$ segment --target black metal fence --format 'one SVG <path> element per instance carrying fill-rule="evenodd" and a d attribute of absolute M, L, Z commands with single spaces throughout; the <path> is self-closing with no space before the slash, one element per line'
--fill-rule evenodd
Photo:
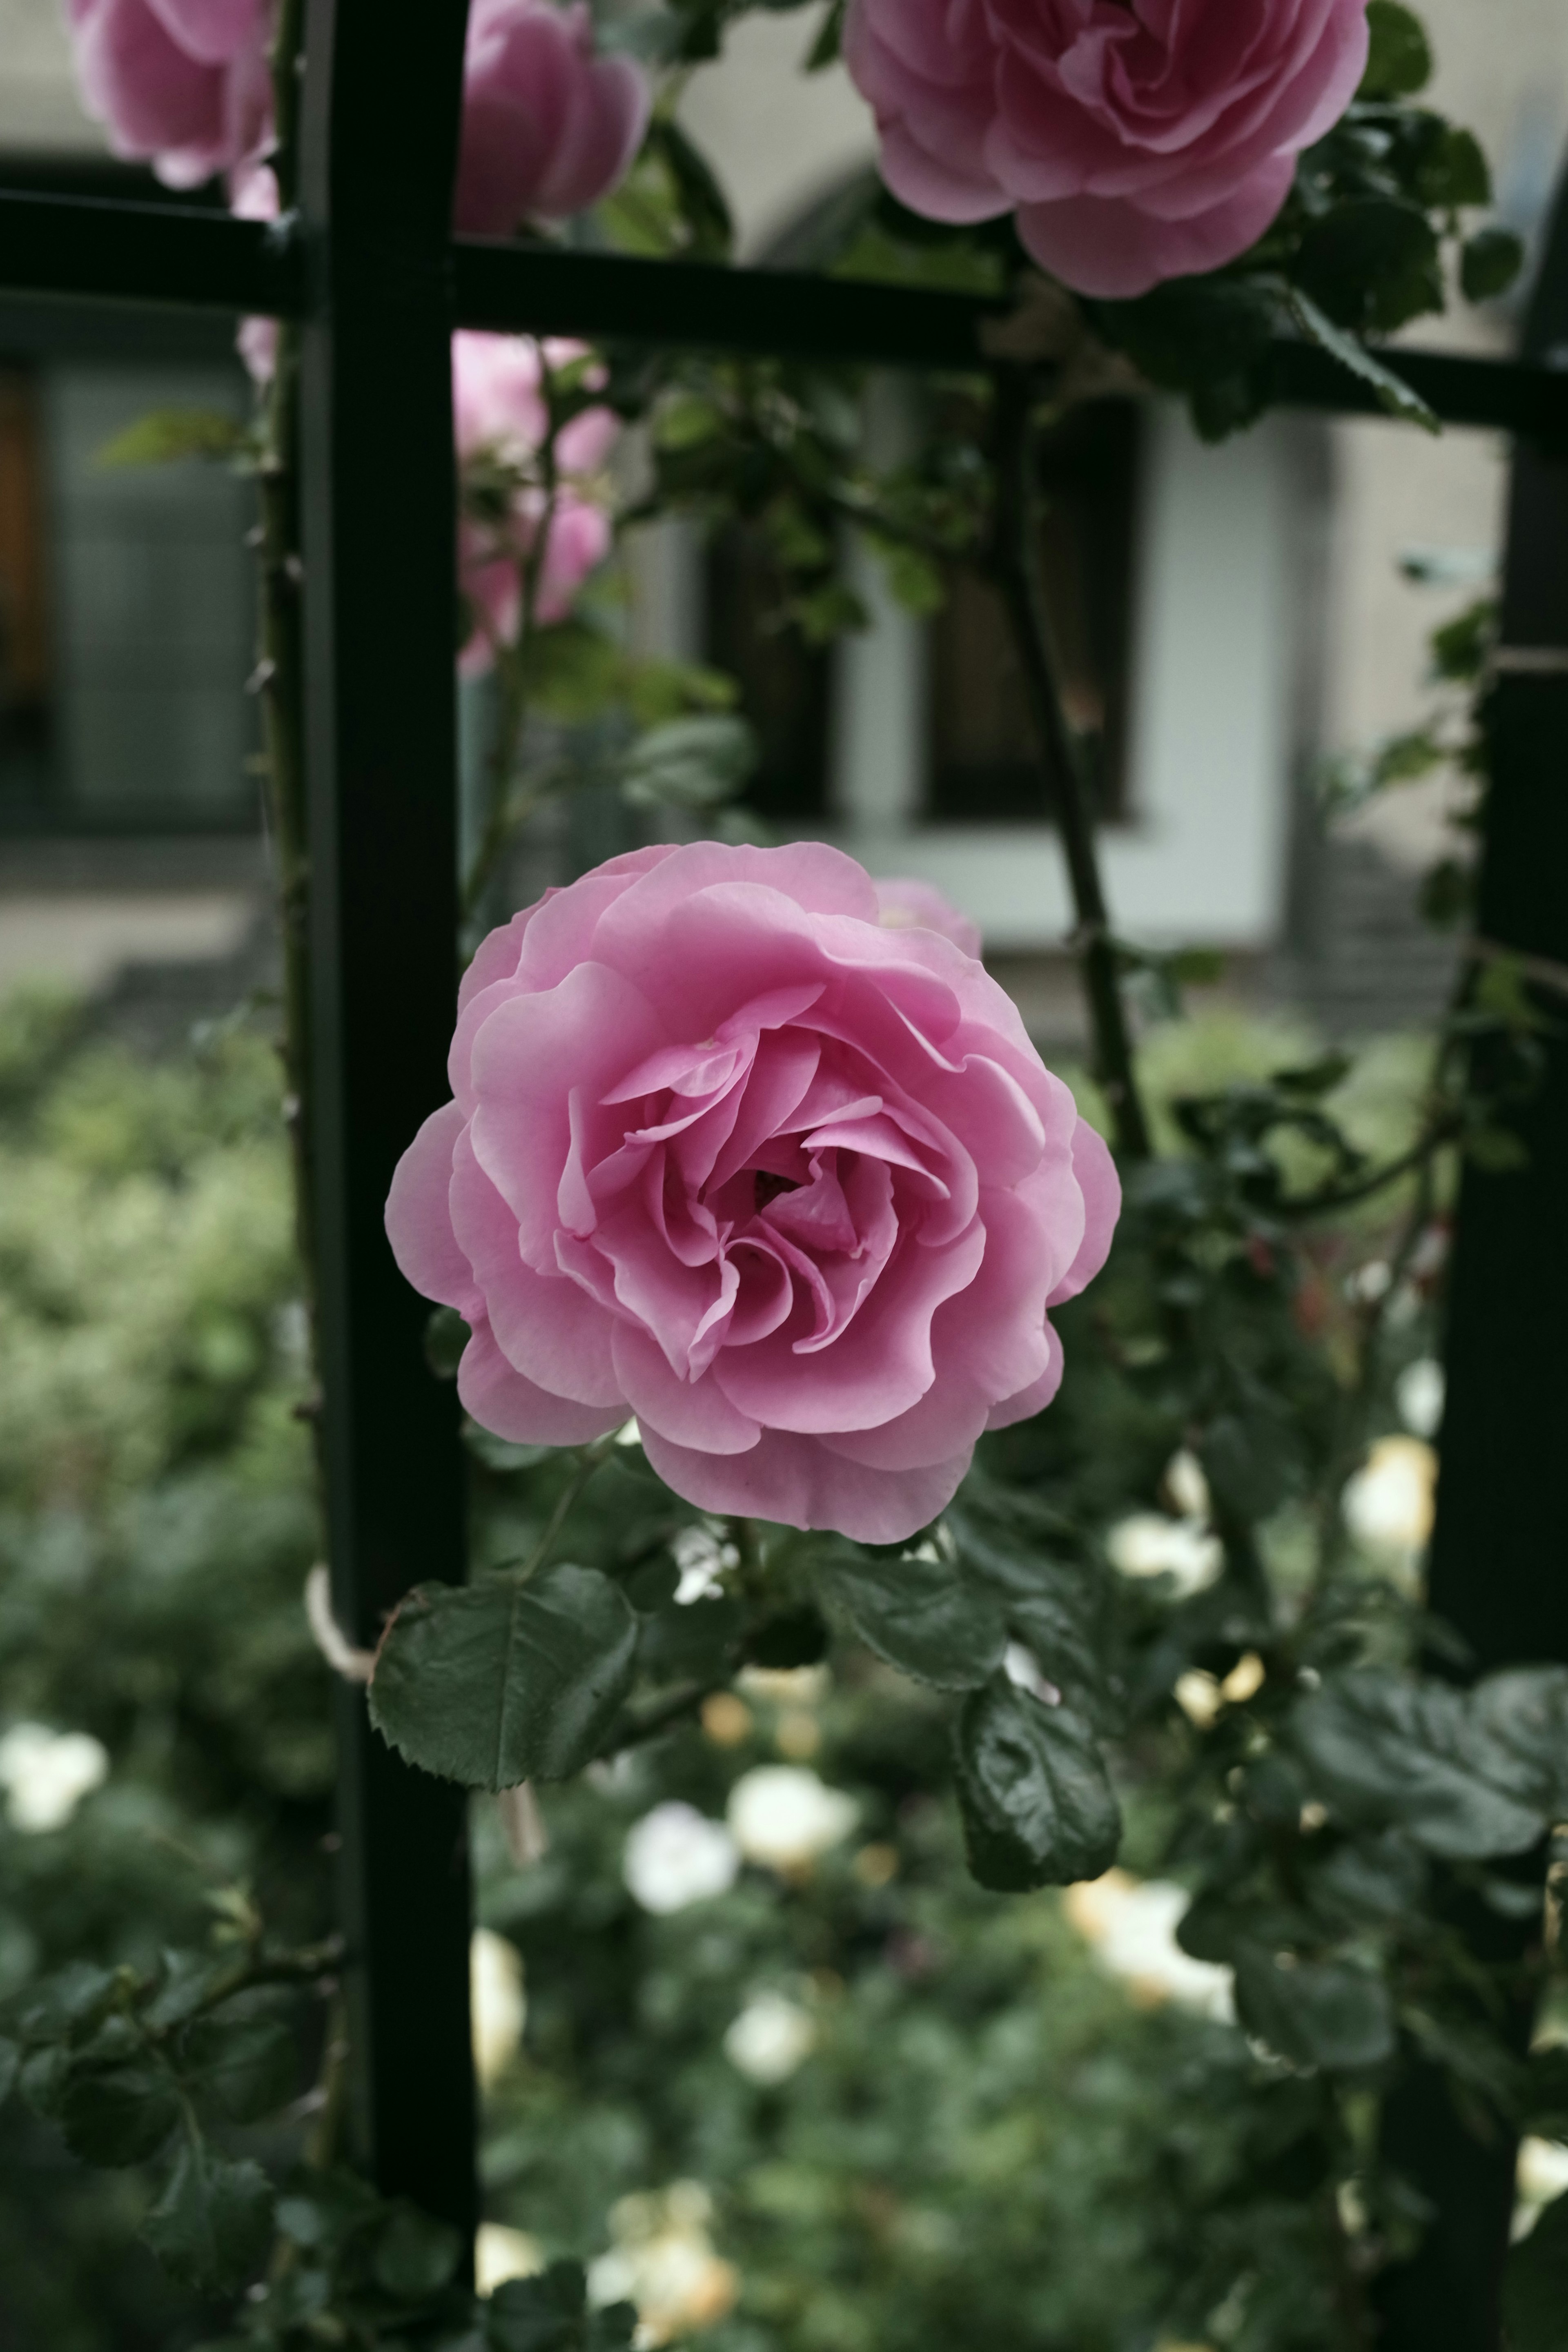
<path fill-rule="evenodd" d="M 398 1153 L 442 1095 L 456 955 L 456 738 L 451 600 L 456 521 L 448 337 L 457 325 L 934 371 L 984 370 L 994 305 L 958 296 L 450 238 L 466 5 L 448 0 L 390 39 L 383 0 L 309 0 L 299 206 L 273 226 L 185 209 L 0 191 L 0 287 L 16 293 L 267 313 L 300 320 L 304 655 L 311 922 L 312 1163 L 331 1555 L 339 1622 L 364 1643 L 415 1580 L 464 1575 L 464 1498 L 454 1393 L 427 1376 L 421 1342 L 425 1308 L 399 1276 L 382 1236 L 382 1208 Z M 1545 1082 L 1527 1112 L 1528 1167 L 1466 1175 L 1455 1267 L 1433 1599 L 1486 1664 L 1568 1658 L 1568 1043 L 1552 1032 Z M 406 1768 L 370 1729 L 359 1693 L 344 1689 L 341 1729 L 342 1909 L 349 1948 L 358 2153 L 381 2186 L 467 2228 L 475 2219 L 474 2105 L 468 2021 L 468 1896 L 462 1792 Z M 1518 440 L 1494 730 L 1495 773 L 1479 917 L 1487 939 L 1531 960 L 1559 1027 L 1568 962 L 1568 204 L 1561 205 L 1518 364 L 1401 351 L 1400 372 L 1448 425 L 1506 430 Z M 1489 2345 L 1511 2179 L 1511 2151 L 1478 2148 L 1418 2079 L 1389 2124 L 1405 2162 L 1437 2204 L 1438 2224 L 1395 2290 L 1389 2342 L 1401 2352 L 1480 2352 Z M 1279 401 L 1346 413 L 1374 413 L 1376 395 L 1317 349 L 1282 340 L 1272 355 Z"/>

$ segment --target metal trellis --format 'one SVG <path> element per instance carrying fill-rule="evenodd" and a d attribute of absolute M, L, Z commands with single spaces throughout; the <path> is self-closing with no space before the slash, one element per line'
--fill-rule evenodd
<path fill-rule="evenodd" d="M 994 302 L 807 277 L 449 238 L 466 0 L 426 11 L 424 37 L 389 39 L 379 0 L 309 0 L 300 210 L 271 226 L 200 210 L 0 190 L 0 287 L 14 294 L 289 316 L 303 320 L 301 436 L 317 1226 L 330 1537 L 338 1617 L 355 1641 L 374 1643 L 385 1612 L 416 1580 L 463 1575 L 464 1500 L 454 1395 L 426 1370 L 422 1306 L 398 1275 L 382 1237 L 381 1210 L 396 1155 L 443 1093 L 456 948 L 456 767 L 451 594 L 456 523 L 448 338 L 456 325 L 931 370 L 983 369 Z M 1555 1036 L 1526 1124 L 1532 1160 L 1517 1174 L 1467 1175 L 1455 1274 L 1434 1601 L 1487 1663 L 1568 1656 L 1568 1045 Z M 461 1793 L 405 1768 L 371 1731 L 359 1696 L 345 1691 L 341 1721 L 342 1903 L 349 1938 L 357 2149 L 380 2186 L 467 2227 L 476 2212 L 468 2004 L 468 1891 Z M 1494 724 L 1497 770 L 1480 922 L 1491 940 L 1568 968 L 1568 676 L 1557 661 L 1568 632 L 1568 205 L 1563 206 L 1521 363 L 1400 350 L 1398 369 L 1447 423 L 1518 436 L 1504 637 L 1526 660 L 1500 678 Z M 1437 2208 L 1437 2227 L 1389 2313 L 1390 2352 L 1492 2352 L 1512 2151 L 1473 2155 L 1427 2094 L 1406 2137 Z M 1375 413 L 1376 394 L 1315 348 L 1281 340 L 1272 360 L 1281 401 L 1349 414 Z"/>

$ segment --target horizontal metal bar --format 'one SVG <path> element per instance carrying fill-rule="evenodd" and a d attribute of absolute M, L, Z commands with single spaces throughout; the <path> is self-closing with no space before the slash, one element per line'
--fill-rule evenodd
<path fill-rule="evenodd" d="M 190 206 L 40 194 L 0 189 L 0 286 L 10 291 L 292 315 L 304 305 L 301 247 L 284 227 Z"/>
<path fill-rule="evenodd" d="M 790 272 L 626 257 L 458 239 L 453 251 L 457 313 L 462 326 L 553 333 L 848 363 L 963 370 L 985 363 L 980 338 L 983 323 L 1006 315 L 1007 304 L 955 294 Z"/>
<path fill-rule="evenodd" d="M 452 247 L 456 323 L 495 331 L 529 331 L 837 362 L 948 371 L 987 365 L 982 330 L 1005 312 L 1002 303 L 959 294 L 773 271 L 456 239 Z M 192 208 L 0 192 L 0 288 L 45 294 L 298 315 L 307 300 L 303 243 L 289 224 L 268 226 Z M 1505 361 L 1394 347 L 1386 359 L 1447 424 L 1568 443 L 1568 372 Z M 1274 396 L 1283 404 L 1343 414 L 1380 415 L 1377 393 L 1318 347 L 1281 338 L 1273 350 Z"/>
<path fill-rule="evenodd" d="M 1378 356 L 1449 425 L 1463 428 L 1494 429 L 1544 442 L 1568 442 L 1568 372 L 1539 365 L 1394 346 L 1384 349 Z M 1279 339 L 1273 348 L 1274 396 L 1282 405 L 1371 415 L 1385 414 L 1374 388 L 1354 376 L 1328 352 L 1310 344 Z"/>

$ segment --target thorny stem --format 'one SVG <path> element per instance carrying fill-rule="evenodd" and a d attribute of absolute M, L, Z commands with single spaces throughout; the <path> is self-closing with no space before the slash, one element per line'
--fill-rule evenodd
<path fill-rule="evenodd" d="M 1006 367 L 996 372 L 994 421 L 996 478 L 991 569 L 1004 600 L 1041 749 L 1057 782 L 1055 807 L 1074 903 L 1077 939 L 1093 1044 L 1094 1073 L 1110 1105 L 1117 1153 L 1126 1160 L 1150 1158 L 1151 1134 L 1137 1083 L 1131 1035 L 1098 858 L 1086 747 L 1066 715 L 1039 568 L 1035 469 L 1034 384 L 1026 370 Z"/>

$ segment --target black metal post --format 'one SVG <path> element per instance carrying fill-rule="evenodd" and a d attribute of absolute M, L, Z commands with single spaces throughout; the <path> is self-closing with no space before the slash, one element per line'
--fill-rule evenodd
<path fill-rule="evenodd" d="M 1550 1024 L 1542 1081 L 1515 1118 L 1528 1163 L 1506 1173 L 1469 1167 L 1462 1183 L 1446 1344 L 1448 1389 L 1430 1580 L 1431 1607 L 1464 1636 L 1478 1667 L 1568 1659 L 1568 995 L 1542 989 L 1538 1003 Z M 1483 940 L 1568 967 L 1568 460 L 1521 446 L 1514 457 L 1498 674 L 1490 709 L 1491 782 L 1477 916 Z M 1465 2126 L 1433 2074 L 1421 2074 L 1390 2110 L 1384 2149 L 1435 2204 L 1436 2217 L 1418 2257 L 1389 2277 L 1384 2303 L 1388 2352 L 1496 2352 L 1517 2149 L 1504 2127 L 1484 2139 Z M 1526 356 L 1541 362 L 1568 349 L 1568 180 L 1564 181 L 1526 325 Z M 1521 1957 L 1533 1933 L 1468 1904 L 1455 1908 L 1476 1949 L 1503 1961 Z M 1515 2020 L 1521 2042 L 1531 2023 L 1521 2008 Z"/>
<path fill-rule="evenodd" d="M 421 1349 L 426 1309 L 399 1275 L 383 1235 L 382 1210 L 396 1158 L 443 1096 L 456 969 L 455 496 L 450 380 L 449 213 L 459 114 L 466 0 L 444 0 L 395 22 L 379 0 L 309 0 L 300 196 L 310 293 L 301 365 L 308 790 L 310 806 L 313 1171 L 329 1530 L 335 1609 L 351 1639 L 374 1643 L 387 1611 L 416 1579 L 463 1577 L 464 1494 L 454 1393 L 430 1378 Z M 468 1892 L 462 1792 L 406 1768 L 368 1727 L 362 1692 L 344 1689 L 341 1719 L 342 1900 L 350 1950 L 351 2110 L 356 2155 L 384 2192 L 405 2195 L 468 2231 L 474 2219 L 474 2096 L 468 2040 Z"/>

